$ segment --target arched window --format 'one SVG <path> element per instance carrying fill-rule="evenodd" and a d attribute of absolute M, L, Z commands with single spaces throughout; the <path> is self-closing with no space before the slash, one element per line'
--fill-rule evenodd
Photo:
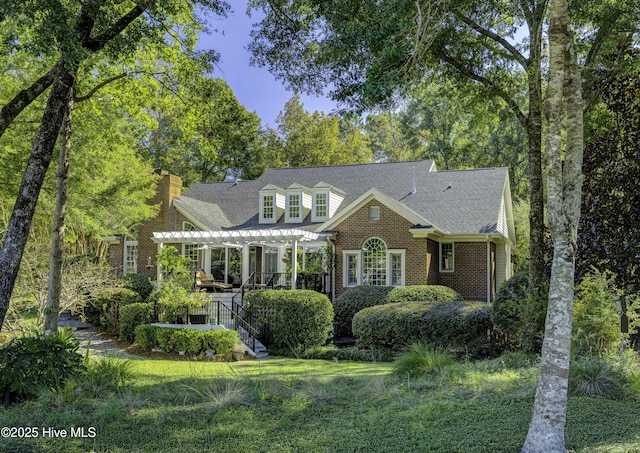
<path fill-rule="evenodd" d="M 363 243 L 362 250 L 362 284 L 377 286 L 386 286 L 387 282 L 387 248 L 385 243 L 382 239 L 376 238 L 370 238 Z"/>
<path fill-rule="evenodd" d="M 389 249 L 384 241 L 377 237 L 371 237 L 364 241 L 361 248 L 356 250 L 343 250 L 343 287 L 350 287 L 358 285 L 393 286 L 401 286 L 405 284 L 405 249 Z"/>

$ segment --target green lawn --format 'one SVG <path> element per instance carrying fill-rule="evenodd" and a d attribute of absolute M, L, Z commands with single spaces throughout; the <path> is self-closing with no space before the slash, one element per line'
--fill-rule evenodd
<path fill-rule="evenodd" d="M 96 398 L 86 396 L 87 389 L 70 391 L 13 407 L 0 412 L 0 426 L 35 427 L 42 433 L 43 426 L 70 431 L 72 427 L 96 428 L 95 438 L 5 438 L 0 440 L 0 451 L 7 452 L 160 452 L 216 451 L 224 452 L 518 452 L 529 426 L 537 367 L 506 368 L 499 360 L 464 365 L 449 375 L 430 379 L 396 378 L 390 375 L 391 365 L 364 363 L 284 359 L 272 359 L 261 362 L 220 363 L 144 360 L 133 360 L 137 375 L 132 384 L 115 392 L 95 390 Z M 568 415 L 567 447 L 576 452 L 621 452 L 640 451 L 640 405 L 637 400 L 610 400 L 602 398 L 570 398 Z"/>

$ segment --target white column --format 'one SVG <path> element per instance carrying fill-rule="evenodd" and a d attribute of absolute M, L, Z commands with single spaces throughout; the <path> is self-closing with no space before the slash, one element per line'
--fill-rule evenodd
<path fill-rule="evenodd" d="M 241 284 L 245 282 L 249 278 L 250 272 L 250 268 L 249 263 L 250 248 L 248 244 L 242 244 L 242 280 Z"/>
<path fill-rule="evenodd" d="M 296 289 L 297 269 L 297 240 L 293 240 L 292 253 L 292 257 L 291 262 L 292 266 L 291 285 L 291 289 L 294 290 Z"/>
<path fill-rule="evenodd" d="M 159 290 L 162 284 L 162 265 L 158 262 L 156 267 L 157 269 L 157 281 L 156 286 Z M 161 255 L 163 248 L 163 243 L 159 241 L 158 246 L 158 255 Z"/>

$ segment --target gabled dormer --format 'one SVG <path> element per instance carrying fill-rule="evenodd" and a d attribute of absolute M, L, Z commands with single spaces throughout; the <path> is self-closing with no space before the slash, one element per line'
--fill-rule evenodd
<path fill-rule="evenodd" d="M 259 223 L 264 224 L 275 224 L 285 211 L 285 192 L 283 189 L 271 184 L 268 184 L 259 191 L 259 204 L 260 208 L 259 215 Z"/>
<path fill-rule="evenodd" d="M 286 197 L 285 206 L 285 222 L 290 223 L 300 223 L 304 220 L 311 210 L 312 206 L 312 197 L 309 189 L 299 184 L 294 183 L 287 187 L 285 197 Z"/>
<path fill-rule="evenodd" d="M 322 222 L 326 221 L 333 216 L 345 197 L 345 193 L 342 191 L 326 183 L 321 181 L 314 186 L 311 190 L 312 196 L 311 222 Z"/>

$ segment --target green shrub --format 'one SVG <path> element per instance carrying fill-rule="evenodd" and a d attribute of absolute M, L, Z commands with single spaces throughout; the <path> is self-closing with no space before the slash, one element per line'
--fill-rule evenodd
<path fill-rule="evenodd" d="M 611 272 L 603 272 L 585 276 L 576 289 L 574 301 L 572 335 L 572 342 L 573 352 L 579 355 L 604 354 L 611 351 L 619 346 L 621 338 L 620 327 L 620 317 L 616 310 L 614 299 L 619 293 L 614 286 L 614 280 Z"/>
<path fill-rule="evenodd" d="M 97 319 L 91 319 L 90 315 L 86 315 L 89 321 L 97 325 L 103 326 L 109 334 L 116 335 L 119 333 L 119 329 L 118 316 L 120 307 L 134 303 L 142 302 L 140 296 L 135 292 L 127 288 L 109 288 L 97 291 L 90 296 L 89 303 L 91 307 L 88 311 L 92 314 L 97 314 Z"/>
<path fill-rule="evenodd" d="M 484 302 L 444 302 L 434 303 L 414 302 L 389 304 L 366 308 L 355 315 L 353 321 L 353 331 L 357 338 L 358 347 L 386 347 L 396 350 L 400 350 L 413 342 L 422 341 L 430 343 L 437 347 L 458 350 L 474 356 L 481 356 L 489 353 L 491 344 L 487 334 L 491 327 L 490 314 L 491 305 Z"/>
<path fill-rule="evenodd" d="M 196 355 L 203 354 L 207 351 L 212 351 L 217 355 L 230 356 L 234 346 L 240 343 L 240 339 L 237 332 L 232 330 L 200 331 L 192 329 L 168 328 L 146 325 L 141 325 L 136 328 L 136 335 L 135 340 L 142 348 L 148 351 L 155 347 L 159 347 L 165 352 L 173 352 L 184 351 L 189 354 Z"/>
<path fill-rule="evenodd" d="M 237 332 L 233 330 L 219 330 L 215 331 L 208 331 L 202 332 L 202 348 L 204 352 L 211 351 L 215 354 L 218 355 L 230 356 L 234 346 L 240 343 L 240 340 Z"/>
<path fill-rule="evenodd" d="M 493 333 L 499 347 L 505 350 L 515 350 L 519 349 L 529 353 L 540 353 L 544 331 L 544 327 L 548 297 L 546 288 L 537 295 L 532 294 L 529 289 L 528 274 L 520 273 L 505 281 L 495 296 L 491 313 L 491 318 L 494 328 Z"/>
<path fill-rule="evenodd" d="M 201 332 L 190 329 L 175 329 L 173 332 L 173 340 L 176 350 L 183 351 L 188 354 L 199 354 L 202 350 L 202 343 Z"/>
<path fill-rule="evenodd" d="M 154 348 L 158 348 L 157 336 L 156 332 L 158 328 L 147 324 L 148 325 L 140 325 L 136 327 L 135 332 L 135 341 L 143 350 L 150 351 Z"/>
<path fill-rule="evenodd" d="M 79 343 L 73 339 L 71 331 L 67 330 L 60 330 L 55 334 L 45 336 L 41 334 L 34 336 L 15 338 L 0 348 L 0 395 L 6 405 L 35 397 L 42 388 L 53 389 L 64 385 L 65 381 L 81 375 L 85 370 L 82 355 L 78 353 Z"/>
<path fill-rule="evenodd" d="M 275 355 L 285 355 L 298 354 L 310 347 L 324 345 L 331 337 L 333 317 L 333 309 L 330 301 L 325 295 L 309 290 L 262 290 L 248 292 L 244 298 L 244 306 L 247 313 L 255 318 L 267 330 L 261 340 Z"/>
<path fill-rule="evenodd" d="M 387 286 L 380 286 L 362 285 L 350 289 L 338 297 L 334 302 L 335 330 L 336 337 L 352 337 L 352 320 L 354 315 L 362 309 L 373 306 L 380 305 L 387 303 L 387 297 L 394 288 Z"/>
<path fill-rule="evenodd" d="M 120 307 L 118 321 L 119 319 L 119 335 L 122 340 L 132 343 L 135 339 L 136 326 L 150 323 L 153 315 L 153 306 L 147 303 L 134 303 Z"/>
<path fill-rule="evenodd" d="M 130 382 L 135 376 L 133 362 L 129 360 L 113 357 L 104 357 L 91 362 L 88 367 L 86 375 L 84 380 L 95 396 L 101 395 L 108 391 L 116 390 Z"/>
<path fill-rule="evenodd" d="M 417 376 L 426 374 L 431 375 L 436 375 L 454 367 L 457 363 L 454 355 L 448 352 L 441 350 L 423 342 L 419 342 L 411 344 L 407 351 L 401 354 L 395 359 L 393 367 L 393 373 L 402 376 L 406 375 Z"/>
<path fill-rule="evenodd" d="M 463 301 L 463 297 L 454 290 L 448 287 L 439 285 L 417 285 L 413 286 L 407 286 L 395 287 L 387 296 L 386 303 L 415 302 L 440 302 Z"/>
<path fill-rule="evenodd" d="M 569 375 L 569 393 L 573 395 L 582 396 L 602 396 L 611 398 L 619 395 L 625 380 L 623 375 L 610 364 L 605 358 L 599 357 L 583 357 L 571 363 Z"/>
<path fill-rule="evenodd" d="M 309 348 L 300 357 L 306 359 L 337 360 L 343 360 L 365 362 L 389 362 L 393 360 L 393 353 L 391 350 L 384 348 L 361 349 L 356 347 L 350 347 L 338 348 L 334 345 L 328 345 Z"/>
<path fill-rule="evenodd" d="M 142 301 L 147 301 L 148 297 L 154 291 L 154 286 L 149 276 L 145 274 L 139 273 L 130 273 L 132 274 L 127 274 L 122 277 L 125 283 L 126 287 L 132 290 L 137 293 L 140 297 Z"/>

